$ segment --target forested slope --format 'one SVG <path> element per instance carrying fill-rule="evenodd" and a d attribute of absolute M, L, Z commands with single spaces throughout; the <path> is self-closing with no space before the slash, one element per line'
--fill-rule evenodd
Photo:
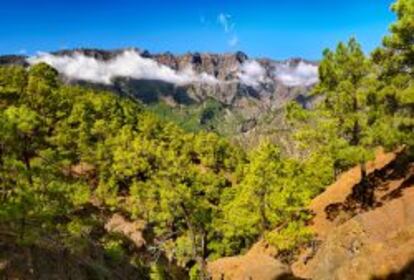
<path fill-rule="evenodd" d="M 17 66 L 0 68 L 1 116 L 1 198 L 0 221 L 6 267 L 2 273 L 9 273 L 7 267 L 11 250 L 6 243 L 22 248 L 40 248 L 52 244 L 72 256 L 90 261 L 89 266 L 105 266 L 107 262 L 128 262 L 138 270 L 162 274 L 163 268 L 158 268 L 161 258 L 186 270 L 192 268 L 193 276 L 203 269 L 206 259 L 235 254 L 250 246 L 261 234 L 279 224 L 288 231 L 302 227 L 304 218 L 290 220 L 300 214 L 304 205 L 321 187 L 320 180 L 329 180 L 331 173 L 316 167 L 312 162 L 284 159 L 277 147 L 265 142 L 255 151 L 247 156 L 241 149 L 212 133 L 187 133 L 173 124 L 159 120 L 134 101 L 109 93 L 61 84 L 56 70 L 44 64 L 39 64 L 27 70 Z M 135 251 L 124 234 L 109 232 L 105 225 L 115 212 L 127 220 L 143 220 L 146 242 L 145 247 Z M 298 230 L 283 247 L 290 248 L 309 234 Z M 96 263 L 89 256 L 94 248 L 101 250 L 105 261 Z M 277 181 L 285 182 L 286 187 L 273 188 Z M 300 192 L 296 187 L 300 184 L 305 185 Z M 291 236 L 281 231 L 280 236 Z M 99 269 L 93 273 L 101 275 Z"/>
<path fill-rule="evenodd" d="M 40 279 L 204 279 L 208 278 L 207 263 L 221 257 L 243 253 L 261 238 L 274 249 L 274 257 L 288 264 L 295 261 L 303 248 L 315 242 L 315 236 L 308 224 L 313 214 L 307 207 L 311 201 L 336 179 L 337 175 L 358 164 L 360 172 L 360 182 L 351 199 L 362 209 L 369 210 L 377 207 L 366 165 L 374 156 L 374 151 L 380 146 L 387 150 L 397 150 L 412 161 L 414 130 L 414 48 L 414 3 L 410 0 L 398 0 L 393 8 L 398 18 L 381 47 L 367 57 L 355 39 L 339 44 L 336 50 L 325 50 L 319 69 L 319 83 L 311 93 L 321 99 L 318 105 L 308 111 L 293 101 L 282 110 L 286 138 L 289 142 L 289 151 L 275 145 L 273 139 L 265 139 L 251 151 L 247 151 L 212 132 L 187 132 L 175 124 L 159 118 L 134 100 L 91 88 L 65 85 L 55 69 L 43 63 L 26 68 L 22 66 L 0 67 L 0 276 L 5 278 Z M 46 255 L 57 256 L 51 260 Z"/>

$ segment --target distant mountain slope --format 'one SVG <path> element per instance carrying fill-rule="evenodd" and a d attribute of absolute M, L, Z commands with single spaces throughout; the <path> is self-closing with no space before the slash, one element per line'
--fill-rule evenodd
<path fill-rule="evenodd" d="M 295 100 L 308 107 L 312 100 L 308 95 L 309 91 L 317 81 L 317 63 L 297 58 L 284 61 L 277 61 L 270 59 L 250 59 L 246 54 L 239 52 L 228 54 L 188 53 L 181 55 L 174 55 L 170 53 L 154 54 L 137 49 L 104 50 L 92 49 L 77 49 L 73 50 L 64 50 L 51 53 L 42 53 L 34 57 L 14 56 L 0 56 L 0 64 L 17 64 L 28 65 L 44 61 L 57 69 L 68 82 L 94 85 L 114 90 L 122 95 L 134 97 L 172 119 L 178 119 L 191 129 L 201 128 L 215 130 L 226 135 L 236 135 L 250 131 L 258 124 L 263 116 L 278 110 L 288 101 Z M 209 107 L 213 102 L 214 111 Z"/>

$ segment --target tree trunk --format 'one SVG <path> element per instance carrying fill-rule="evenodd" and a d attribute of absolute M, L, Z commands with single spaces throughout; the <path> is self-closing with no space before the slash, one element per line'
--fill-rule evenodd
<path fill-rule="evenodd" d="M 196 232 L 196 231 L 194 226 L 190 218 L 190 214 L 183 203 L 179 203 L 183 211 L 186 223 L 187 226 L 189 231 L 191 243 L 192 245 L 192 254 L 195 261 L 196 261 L 200 268 L 200 279 L 204 280 L 208 280 L 209 279 L 205 261 L 205 253 L 206 255 L 205 246 L 205 237 L 203 232 L 202 241 L 202 251 L 200 255 L 199 251 L 197 247 Z"/>
<path fill-rule="evenodd" d="M 207 240 L 207 235 L 204 229 L 202 230 L 201 241 L 201 255 L 198 259 L 198 261 L 200 268 L 201 273 L 200 277 L 203 279 L 210 279 L 209 275 L 208 274 L 206 263 L 207 253 L 207 245 L 206 238 Z"/>
<path fill-rule="evenodd" d="M 269 223 L 266 214 L 266 196 L 264 191 L 260 191 L 259 196 L 259 215 L 260 217 L 262 230 L 264 231 L 268 230 L 269 226 Z"/>
<path fill-rule="evenodd" d="M 23 138 L 25 143 L 25 145 L 24 149 L 22 153 L 22 159 L 25 165 L 25 167 L 28 173 L 28 180 L 31 187 L 33 184 L 32 176 L 31 172 L 30 157 L 30 153 L 28 148 L 27 147 L 29 146 L 30 140 L 28 137 L 24 136 Z"/>
<path fill-rule="evenodd" d="M 360 120 L 356 119 L 353 126 L 352 131 L 352 135 L 351 144 L 355 146 L 358 146 L 360 142 L 360 132 L 361 128 L 360 127 L 359 121 Z M 355 113 L 355 115 L 358 111 L 358 101 L 356 97 L 357 96 L 354 96 L 353 101 L 353 113 Z"/>
<path fill-rule="evenodd" d="M 364 206 L 368 207 L 372 207 L 375 201 L 374 193 L 374 189 L 373 188 L 370 184 L 368 179 L 366 167 L 366 163 L 362 162 L 361 164 L 360 162 L 361 174 L 361 179 L 360 183 L 361 193 L 361 201 L 363 205 Z"/>
<path fill-rule="evenodd" d="M 33 187 L 33 180 L 31 172 L 30 156 L 27 148 L 25 146 L 25 148 L 22 154 L 22 158 L 28 175 L 27 174 L 28 179 L 29 187 Z M 23 215 L 20 222 L 20 240 L 23 241 L 25 233 L 26 227 L 26 206 L 23 199 L 23 203 L 22 208 L 23 206 L 22 215 Z M 28 139 L 25 137 L 26 146 L 28 146 L 27 141 L 28 143 Z"/>
<path fill-rule="evenodd" d="M 361 181 L 366 179 L 367 175 L 366 164 L 365 162 L 361 162 L 360 164 L 361 172 Z"/>
<path fill-rule="evenodd" d="M 358 146 L 360 142 L 360 127 L 359 122 L 357 119 L 354 123 L 354 124 L 352 132 L 352 141 L 351 141 L 353 146 Z"/>
<path fill-rule="evenodd" d="M 24 212 L 22 219 L 21 217 L 20 226 L 20 231 L 19 238 L 21 242 L 23 242 L 26 228 L 26 219 L 25 214 Z"/>
<path fill-rule="evenodd" d="M 33 184 L 33 180 L 32 178 L 31 169 L 30 160 L 26 153 L 24 153 L 23 156 L 23 161 L 25 165 L 26 169 L 28 173 L 28 174 L 27 178 L 30 186 L 34 185 Z"/>
<path fill-rule="evenodd" d="M 0 196 L 0 202 L 5 201 L 6 199 L 7 190 L 6 183 L 3 177 L 2 178 L 3 168 L 3 144 L 0 144 L 0 186 L 2 186 L 2 188 Z"/>
<path fill-rule="evenodd" d="M 206 263 L 205 259 L 203 257 L 199 256 L 197 258 L 197 262 L 200 268 L 200 279 L 205 280 L 209 280 L 210 278 L 208 274 Z"/>

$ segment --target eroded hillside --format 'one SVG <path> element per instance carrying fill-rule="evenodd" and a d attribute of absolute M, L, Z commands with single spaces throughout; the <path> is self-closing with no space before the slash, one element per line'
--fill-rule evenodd
<path fill-rule="evenodd" d="M 315 235 L 314 240 L 301 249 L 296 261 L 290 264 L 282 264 L 275 249 L 264 240 L 256 244 L 243 256 L 220 259 L 211 263 L 209 267 L 214 279 L 330 279 L 411 279 L 414 275 L 414 267 L 412 263 L 414 259 L 414 165 L 412 159 L 407 158 L 403 153 L 384 153 L 379 150 L 374 161 L 368 162 L 368 187 L 373 196 L 372 205 L 364 205 L 364 199 L 355 195 L 356 191 L 360 186 L 360 167 L 353 168 L 339 176 L 338 180 L 312 201 L 309 207 L 314 216 L 310 221 L 310 225 Z"/>

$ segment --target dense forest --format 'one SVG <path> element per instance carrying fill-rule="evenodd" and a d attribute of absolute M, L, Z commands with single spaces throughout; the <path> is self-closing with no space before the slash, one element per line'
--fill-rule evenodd
<path fill-rule="evenodd" d="M 208 279 L 206 263 L 217 258 L 241 253 L 262 237 L 277 249 L 282 260 L 289 262 L 295 258 L 297 249 L 312 241 L 312 233 L 306 225 L 311 216 L 306 209 L 311 199 L 320 193 L 342 172 L 355 165 L 361 165 L 363 181 L 366 162 L 373 158 L 375 149 L 381 146 L 388 150 L 401 149 L 410 156 L 414 152 L 414 1 L 400 0 L 391 7 L 398 17 L 380 47 L 367 57 L 355 38 L 339 44 L 335 50 L 325 50 L 319 68 L 319 82 L 311 94 L 322 97 L 313 109 L 304 109 L 294 101 L 284 108 L 284 120 L 288 124 L 290 141 L 294 144 L 294 151 L 287 152 L 268 139 L 261 139 L 260 145 L 248 151 L 229 140 L 212 132 L 190 132 L 134 100 L 108 92 L 80 86 L 68 85 L 61 80 L 57 71 L 43 63 L 26 68 L 19 66 L 5 66 L 0 69 L 0 245 L 27 248 L 54 246 L 77 259 L 85 258 L 91 280 L 121 278 L 112 274 L 110 267 L 128 263 L 137 274 L 130 279 L 172 279 L 179 269 L 191 279 Z M 113 214 L 120 214 L 128 220 L 143 222 L 146 244 L 137 251 L 123 235 L 105 230 L 105 223 Z M 369 208 L 372 199 L 369 193 L 361 192 L 361 202 Z M 104 253 L 102 259 L 86 258 L 94 249 Z"/>

